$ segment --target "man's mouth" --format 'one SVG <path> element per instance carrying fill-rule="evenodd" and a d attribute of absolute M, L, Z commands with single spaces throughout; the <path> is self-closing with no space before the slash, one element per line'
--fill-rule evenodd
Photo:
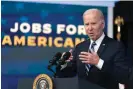
<path fill-rule="evenodd" d="M 89 33 L 90 37 L 91 36 L 95 35 L 93 33 Z"/>

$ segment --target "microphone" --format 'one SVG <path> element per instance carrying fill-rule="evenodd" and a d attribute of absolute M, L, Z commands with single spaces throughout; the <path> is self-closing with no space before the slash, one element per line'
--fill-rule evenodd
<path fill-rule="evenodd" d="M 57 53 L 56 54 L 53 58 L 53 59 L 49 61 L 50 65 L 49 63 L 48 67 L 49 68 L 54 65 L 58 65 L 57 64 L 56 62 L 61 58 L 62 54 L 59 52 Z"/>
<path fill-rule="evenodd" d="M 61 58 L 58 62 L 58 66 L 62 65 L 66 63 L 65 61 L 68 60 L 71 55 L 71 53 L 70 52 L 66 52 Z"/>

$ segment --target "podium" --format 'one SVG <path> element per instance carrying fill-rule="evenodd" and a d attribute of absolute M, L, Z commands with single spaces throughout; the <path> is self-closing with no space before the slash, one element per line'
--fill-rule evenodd
<path fill-rule="evenodd" d="M 104 88 L 103 88 L 95 84 L 91 83 L 86 80 L 76 77 L 72 77 L 74 78 L 54 78 L 52 79 L 53 81 L 54 86 L 53 89 L 106 89 Z M 19 79 L 18 82 L 18 88 L 16 89 L 33 89 L 33 86 L 34 78 L 22 78 L 24 79 Z"/>

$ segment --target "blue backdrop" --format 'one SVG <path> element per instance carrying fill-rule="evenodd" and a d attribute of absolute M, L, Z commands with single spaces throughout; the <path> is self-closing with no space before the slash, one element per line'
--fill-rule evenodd
<path fill-rule="evenodd" d="M 47 70 L 48 61 L 54 56 L 56 52 L 62 52 L 67 51 L 71 48 L 74 48 L 71 46 L 64 46 L 66 39 L 68 38 L 72 39 L 72 41 L 74 45 L 76 44 L 75 39 L 86 39 L 87 37 L 88 36 L 81 34 L 80 36 L 78 33 L 78 26 L 83 26 L 82 15 L 84 11 L 90 8 L 97 8 L 103 11 L 105 18 L 106 23 L 107 23 L 107 15 L 108 15 L 107 11 L 107 7 L 89 6 L 71 5 L 59 4 L 55 4 L 26 2 L 14 2 L 2 1 L 1 11 L 2 13 L 1 24 L 2 22 L 1 36 L 2 40 L 2 58 L 1 62 L 2 78 L 2 89 L 17 89 L 17 86 L 19 79 L 29 77 L 34 77 L 40 74 L 44 73 L 49 75 L 52 76 L 51 72 Z M 42 30 L 41 31 L 40 33 L 33 33 L 32 31 L 32 27 L 33 23 L 36 23 L 41 25 L 41 29 L 42 29 L 43 29 L 43 25 L 47 23 L 51 25 L 51 30 L 52 32 L 48 34 L 44 34 Z M 60 34 L 57 34 L 57 25 L 58 25 L 63 23 L 66 27 L 70 24 L 76 28 L 76 33 L 72 35 L 68 34 L 66 31 L 66 28 L 65 29 L 64 27 L 65 31 Z M 28 24 L 31 28 L 28 32 L 24 33 L 20 30 L 20 26 L 18 26 L 18 31 L 16 32 L 12 32 L 10 28 L 14 28 L 14 23 L 18 23 L 20 25 L 24 23 Z M 38 42 L 37 40 L 40 36 L 43 37 L 48 40 L 50 36 L 52 39 L 52 46 L 46 45 L 48 46 L 37 46 Z M 14 45 L 15 36 L 21 38 L 22 36 L 25 37 L 25 43 L 24 45 L 20 44 Z M 35 46 L 29 46 L 27 41 L 29 36 L 35 37 Z M 54 41 L 57 37 L 62 38 L 62 41 L 58 43 L 62 43 L 62 46 L 58 47 L 55 45 Z M 106 24 L 105 30 L 106 33 L 107 31 L 107 26 Z M 47 45 L 50 40 L 46 43 Z M 26 29 L 26 27 L 23 28 Z"/>

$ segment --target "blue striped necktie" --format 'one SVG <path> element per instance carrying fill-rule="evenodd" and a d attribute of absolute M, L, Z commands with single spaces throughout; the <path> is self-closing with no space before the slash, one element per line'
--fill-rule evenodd
<path fill-rule="evenodd" d="M 89 50 L 90 54 L 92 52 L 95 52 L 94 46 L 96 45 L 95 40 L 91 45 L 90 49 Z M 90 64 L 86 64 L 87 73 L 88 71 L 89 73 L 89 70 L 91 66 Z"/>
<path fill-rule="evenodd" d="M 94 46 L 96 45 L 95 40 L 91 45 L 91 52 L 95 52 Z"/>

